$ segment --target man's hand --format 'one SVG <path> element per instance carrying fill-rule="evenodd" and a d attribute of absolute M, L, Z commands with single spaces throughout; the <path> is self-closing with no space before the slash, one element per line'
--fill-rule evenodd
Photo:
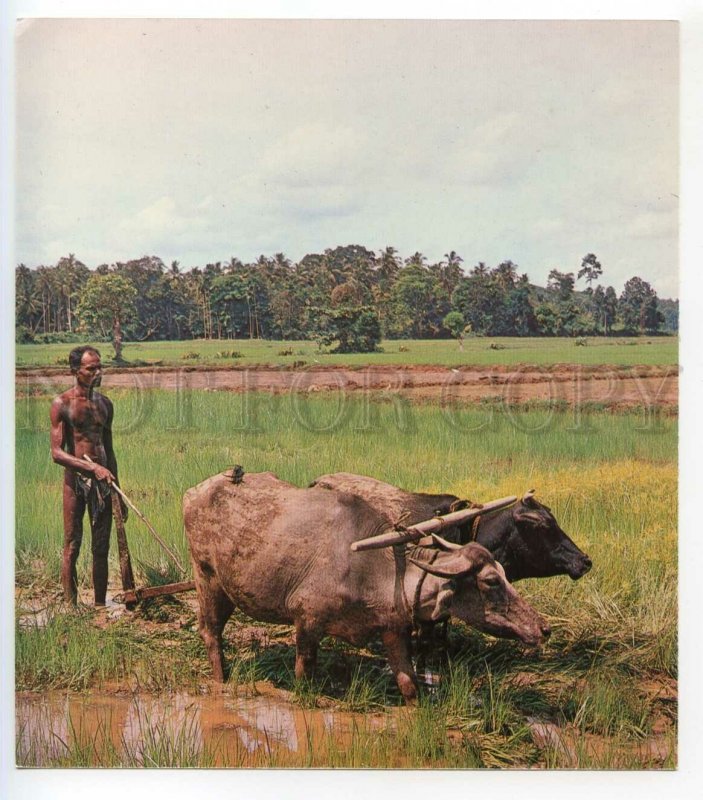
<path fill-rule="evenodd" d="M 110 470 L 103 466 L 98 464 L 94 464 L 93 470 L 93 474 L 96 480 L 101 481 L 106 481 L 110 485 L 115 481 L 115 477 Z"/>

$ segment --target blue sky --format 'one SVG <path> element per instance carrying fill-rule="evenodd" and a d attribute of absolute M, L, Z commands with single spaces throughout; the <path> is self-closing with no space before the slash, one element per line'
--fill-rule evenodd
<path fill-rule="evenodd" d="M 536 282 L 543 283 L 552 268 L 577 272 L 583 254 L 595 251 L 604 266 L 603 280 L 619 289 L 630 276 L 641 275 L 663 296 L 678 296 L 678 25 L 670 22 L 143 20 L 51 20 L 21 21 L 16 30 L 17 104 L 16 261 L 29 265 L 52 264 L 71 251 L 90 266 L 152 254 L 188 267 L 235 256 L 245 261 L 282 251 L 292 259 L 338 245 L 358 243 L 377 251 L 391 244 L 407 257 L 419 249 L 433 262 L 453 248 L 469 268 L 479 260 L 493 265 L 509 257 Z"/>

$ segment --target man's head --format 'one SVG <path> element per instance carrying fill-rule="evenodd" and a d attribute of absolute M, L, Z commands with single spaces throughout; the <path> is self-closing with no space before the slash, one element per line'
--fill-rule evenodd
<path fill-rule="evenodd" d="M 80 346 L 72 350 L 69 355 L 69 363 L 71 371 L 79 384 L 87 388 L 91 388 L 99 386 L 101 382 L 102 372 L 102 368 L 99 351 L 91 346 Z"/>

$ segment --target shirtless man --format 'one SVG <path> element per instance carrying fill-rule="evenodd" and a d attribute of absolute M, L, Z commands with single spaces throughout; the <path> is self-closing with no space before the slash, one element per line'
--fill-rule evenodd
<path fill-rule="evenodd" d="M 75 379 L 74 387 L 55 398 L 51 407 L 51 454 L 54 462 L 64 467 L 63 500 L 64 540 L 61 576 L 65 600 L 77 605 L 77 580 L 76 565 L 82 540 L 84 511 L 88 507 L 92 537 L 92 571 L 95 606 L 105 606 L 108 574 L 108 554 L 112 515 L 110 483 L 117 482 L 117 465 L 112 443 L 113 406 L 110 400 L 94 390 L 101 384 L 102 370 L 99 351 L 91 347 L 85 346 L 73 349 L 69 356 L 69 364 Z M 85 460 L 84 456 L 88 456 L 92 462 Z"/>

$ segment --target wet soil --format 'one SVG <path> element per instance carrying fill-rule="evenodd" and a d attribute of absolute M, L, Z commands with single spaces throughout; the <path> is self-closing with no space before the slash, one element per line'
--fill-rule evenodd
<path fill-rule="evenodd" d="M 16 696 L 16 726 L 18 762 L 24 766 L 53 766 L 82 754 L 94 765 L 148 765 L 151 750 L 179 747 L 217 767 L 304 766 L 309 763 L 320 764 L 321 753 L 344 752 L 357 736 L 394 735 L 399 721 L 413 710 L 393 705 L 356 714 L 326 694 L 312 697 L 306 708 L 292 692 L 266 681 L 222 687 L 204 677 L 196 690 L 152 693 L 137 684 L 105 682 L 90 692 L 18 692 Z M 652 714 L 649 735 L 615 743 L 612 738 L 585 732 L 561 718 L 525 716 L 525 722 L 539 756 L 533 766 L 572 769 L 591 762 L 617 767 L 661 768 L 675 757 L 675 725 L 678 690 L 676 681 L 664 675 L 652 675 L 638 681 L 638 692 L 647 698 Z M 152 602 L 167 613 L 160 616 L 144 605 L 131 613 L 109 596 L 106 608 L 92 611 L 92 625 L 103 628 L 125 618 L 146 633 L 160 633 L 158 647 L 180 647 L 179 631 L 192 621 L 198 605 L 195 592 L 184 592 L 170 606 L 163 597 Z M 228 624 L 225 637 L 236 649 L 293 647 L 293 628 L 238 621 Z M 20 627 L 44 626 L 51 614 L 60 609 L 60 597 L 18 587 L 15 597 Z M 448 720 L 445 733 L 448 742 L 462 748 L 476 735 L 459 722 Z M 535 672 L 515 672 L 509 683 L 522 688 L 537 686 L 545 677 Z M 442 674 L 431 667 L 418 674 L 430 697 L 442 682 Z M 82 588 L 78 602 L 89 608 L 92 593 Z"/>
<path fill-rule="evenodd" d="M 53 764 L 72 751 L 89 748 L 97 762 L 113 753 L 122 759 L 128 758 L 148 766 L 149 749 L 157 749 L 162 738 L 164 751 L 181 737 L 181 745 L 194 754 L 210 753 L 213 766 L 265 766 L 270 757 L 285 763 L 292 754 L 305 755 L 321 747 L 332 737 L 340 749 L 350 745 L 353 729 L 371 731 L 392 727 L 394 718 L 402 709 L 390 709 L 386 712 L 363 714 L 295 706 L 286 692 L 273 689 L 265 682 L 259 682 L 244 695 L 218 693 L 195 695 L 180 692 L 160 695 L 94 692 L 79 695 L 56 692 L 41 694 L 21 692 L 16 696 L 16 731 L 19 754 L 25 754 L 23 766 L 44 766 Z"/>
<path fill-rule="evenodd" d="M 104 388 L 162 389 L 175 390 L 191 389 L 238 392 L 261 391 L 273 394 L 291 392 L 370 392 L 382 398 L 404 397 L 408 399 L 470 403 L 494 400 L 512 404 L 539 402 L 560 402 L 568 404 L 596 404 L 605 408 L 658 407 L 674 409 L 678 402 L 678 368 L 673 366 L 639 366 L 629 367 L 556 364 L 549 367 L 539 367 L 530 365 L 450 368 L 409 366 L 400 368 L 376 366 L 353 369 L 337 367 L 301 369 L 277 368 L 137 368 L 126 370 L 110 369 L 103 378 Z M 17 371 L 16 389 L 24 393 L 60 391 L 70 384 L 70 375 L 47 369 Z"/>

